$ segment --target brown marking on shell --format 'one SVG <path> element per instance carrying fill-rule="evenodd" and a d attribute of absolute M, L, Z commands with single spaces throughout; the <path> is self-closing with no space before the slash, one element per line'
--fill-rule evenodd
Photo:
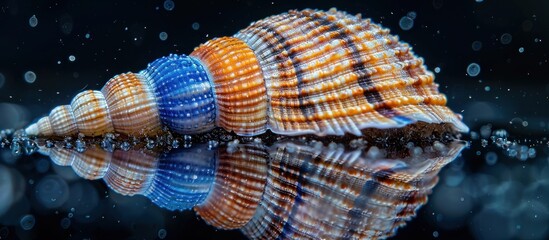
<path fill-rule="evenodd" d="M 72 100 L 71 105 L 76 123 L 79 132 L 87 136 L 99 136 L 105 133 L 114 131 L 112 123 L 110 119 L 108 106 L 104 96 L 100 91 L 91 90 L 87 90 L 76 95 Z"/>
<path fill-rule="evenodd" d="M 39 119 L 37 123 L 37 126 L 41 133 L 46 136 L 49 136 L 54 134 L 54 131 L 50 122 L 49 117 L 44 117 L 40 119 Z"/>
<path fill-rule="evenodd" d="M 131 196 L 138 194 L 143 194 L 150 186 L 156 172 L 156 166 L 158 162 L 158 154 L 151 152 L 147 152 L 131 149 L 126 152 L 124 151 L 114 151 L 112 154 L 112 158 L 107 172 L 104 177 L 104 179 L 107 185 L 118 193 Z"/>
<path fill-rule="evenodd" d="M 85 179 L 94 180 L 103 178 L 108 171 L 112 156 L 112 154 L 102 149 L 95 146 L 91 146 L 81 153 L 75 153 L 76 156 L 71 166 L 77 175 Z"/>
<path fill-rule="evenodd" d="M 209 224 L 222 229 L 235 229 L 244 226 L 253 216 L 262 196 L 267 179 L 267 156 L 265 147 L 249 145 L 251 146 L 242 146 L 239 151 L 232 153 L 227 152 L 224 149 L 219 151 L 218 165 L 216 171 L 216 178 L 213 188 L 205 202 L 195 207 L 194 210 Z"/>
<path fill-rule="evenodd" d="M 464 145 L 459 143 L 449 145 L 447 149 L 437 154 L 424 153 L 414 162 L 413 158 L 403 159 L 406 167 L 398 166 L 403 163 L 397 159 L 369 159 L 364 150 L 346 151 L 341 147 L 336 149 L 322 148 L 318 149 L 305 145 L 277 143 L 270 153 L 269 175 L 264 195 L 256 214 L 248 224 L 242 228 L 243 233 L 250 238 L 257 239 L 331 239 L 348 238 L 352 239 L 375 238 L 386 238 L 393 235 L 398 227 L 415 215 L 415 211 L 426 202 L 427 196 L 438 181 L 437 175 L 441 168 L 458 155 Z"/>
<path fill-rule="evenodd" d="M 254 135 L 262 133 L 266 131 L 267 114 L 267 98 L 264 82 L 259 64 L 252 50 L 242 41 L 236 38 L 230 37 L 223 37 L 211 40 L 201 45 L 193 51 L 190 55 L 201 60 L 211 77 L 214 85 L 218 111 L 216 122 L 217 126 L 222 127 L 230 131 L 231 130 L 240 135 Z"/>
<path fill-rule="evenodd" d="M 138 74 L 129 72 L 124 74 L 117 75 L 109 80 L 102 89 L 101 91 L 105 97 L 108 107 L 113 127 L 117 132 L 129 135 L 139 135 L 148 134 L 153 135 L 161 130 L 161 124 L 155 98 L 148 85 L 144 82 L 143 77 Z"/>
<path fill-rule="evenodd" d="M 452 111 L 444 111 L 446 100 L 433 83 L 433 74 L 425 70 L 421 58 L 415 57 L 408 46 L 398 41 L 397 37 L 389 34 L 389 30 L 384 29 L 368 20 L 365 21 L 342 12 L 332 11 L 328 12 L 305 10 L 300 12 L 294 11 L 260 20 L 235 35 L 246 42 L 254 51 L 262 68 L 270 101 L 269 126 L 274 132 L 286 134 L 314 133 L 319 135 L 328 134 L 341 135 L 348 132 L 360 135 L 362 129 L 370 127 L 384 128 L 405 126 L 398 117 L 409 117 L 413 121 L 422 121 L 438 123 L 448 120 L 459 130 L 464 132 L 467 128 Z M 422 119 L 416 119 L 408 115 L 409 111 L 400 112 L 401 108 L 408 111 L 410 107 L 422 113 L 435 109 L 444 114 L 451 112 L 449 116 L 434 114 L 424 114 Z"/>
<path fill-rule="evenodd" d="M 54 108 L 51 112 L 49 116 L 50 123 L 53 129 L 54 134 L 58 136 L 68 136 L 76 134 L 78 130 L 71 106 L 69 105 L 62 105 Z"/>
<path fill-rule="evenodd" d="M 47 152 L 52 161 L 53 162 L 57 165 L 62 166 L 70 166 L 72 165 L 75 158 L 76 157 L 75 152 L 73 149 L 59 148 L 52 148 Z M 42 152 L 43 154 L 46 152 Z"/>

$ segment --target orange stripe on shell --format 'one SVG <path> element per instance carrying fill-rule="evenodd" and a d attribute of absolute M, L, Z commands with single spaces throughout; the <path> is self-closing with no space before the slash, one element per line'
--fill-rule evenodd
<path fill-rule="evenodd" d="M 262 74 L 259 64 L 252 50 L 242 41 L 236 38 L 230 37 L 223 37 L 208 41 L 195 49 L 190 55 L 199 59 L 208 71 L 214 84 L 218 110 L 217 120 L 217 126 L 223 127 L 227 130 L 231 130 L 240 135 L 255 135 L 265 132 L 267 119 L 267 97 Z"/>

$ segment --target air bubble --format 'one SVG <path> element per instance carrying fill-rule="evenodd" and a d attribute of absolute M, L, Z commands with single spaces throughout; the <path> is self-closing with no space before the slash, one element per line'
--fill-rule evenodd
<path fill-rule="evenodd" d="M 500 42 L 505 45 L 509 44 L 510 42 L 511 44 L 512 39 L 512 35 L 508 33 L 504 33 L 500 38 Z"/>
<path fill-rule="evenodd" d="M 484 90 L 487 92 L 489 92 L 491 90 L 490 86 L 485 86 Z"/>
<path fill-rule="evenodd" d="M 162 239 L 166 238 L 167 234 L 167 230 L 163 229 L 160 229 L 158 232 L 158 238 Z"/>
<path fill-rule="evenodd" d="M 20 219 L 20 225 L 23 230 L 27 231 L 32 229 L 35 225 L 36 221 L 34 216 L 30 214 L 28 214 L 24 216 Z"/>
<path fill-rule="evenodd" d="M 91 37 L 90 33 L 86 33 L 85 36 L 86 39 L 89 39 Z"/>
<path fill-rule="evenodd" d="M 519 53 L 523 53 L 524 51 L 524 47 L 521 47 L 518 49 Z"/>
<path fill-rule="evenodd" d="M 197 22 L 194 22 L 192 25 L 192 29 L 195 30 L 199 30 L 200 26 L 201 25 Z"/>
<path fill-rule="evenodd" d="M 164 41 L 167 40 L 168 36 L 169 35 L 165 32 L 161 32 L 159 35 L 160 40 Z"/>
<path fill-rule="evenodd" d="M 410 11 L 412 12 L 408 12 L 407 16 L 413 20 L 415 20 L 416 16 L 417 18 L 417 13 L 414 11 Z"/>
<path fill-rule="evenodd" d="M 467 70 L 467 74 L 472 77 L 475 77 L 479 75 L 481 69 L 479 64 L 475 63 L 472 63 L 468 65 Z"/>
<path fill-rule="evenodd" d="M 71 220 L 68 218 L 64 218 L 60 221 L 60 225 L 62 229 L 67 229 L 69 228 L 71 224 Z"/>
<path fill-rule="evenodd" d="M 486 164 L 491 165 L 495 165 L 497 163 L 498 157 L 496 153 L 494 152 L 488 152 L 487 154 L 486 152 L 485 158 Z"/>
<path fill-rule="evenodd" d="M 482 42 L 480 41 L 474 41 L 472 44 L 472 49 L 475 51 L 480 51 L 482 48 Z"/>
<path fill-rule="evenodd" d="M 37 15 L 34 15 L 29 18 L 29 23 L 30 27 L 34 28 L 35 27 L 38 25 L 38 20 L 36 16 Z"/>
<path fill-rule="evenodd" d="M 37 199 L 40 204 L 46 208 L 50 209 L 57 208 L 61 206 L 68 200 L 69 196 L 69 188 L 65 180 L 60 177 L 56 175 L 50 175 L 41 179 L 36 186 L 35 190 L 35 194 Z"/>
<path fill-rule="evenodd" d="M 399 27 L 400 25 L 401 29 L 406 31 L 411 29 L 412 28 L 414 24 L 414 20 L 411 18 L 407 16 L 405 16 L 401 18 L 399 22 Z"/>
<path fill-rule="evenodd" d="M 174 1 L 170 0 L 165 0 L 163 5 L 165 10 L 170 11 L 171 11 L 175 8 L 175 4 Z"/>
<path fill-rule="evenodd" d="M 440 67 L 435 67 L 434 72 L 436 73 L 440 73 L 441 70 Z"/>
<path fill-rule="evenodd" d="M 76 59 L 77 58 L 73 55 L 71 55 L 68 57 L 69 61 L 74 62 Z"/>
<path fill-rule="evenodd" d="M 27 83 L 33 83 L 35 82 L 37 77 L 35 73 L 32 71 L 27 71 L 26 73 L 25 71 L 24 78 Z"/>
<path fill-rule="evenodd" d="M 65 35 L 69 35 L 72 32 L 74 25 L 72 17 L 68 15 L 64 15 L 60 17 L 61 18 L 57 21 L 61 24 L 60 25 L 61 32 L 65 34 Z"/>

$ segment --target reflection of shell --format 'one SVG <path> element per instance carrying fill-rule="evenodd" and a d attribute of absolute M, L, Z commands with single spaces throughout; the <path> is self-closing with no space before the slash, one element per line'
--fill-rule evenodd
<path fill-rule="evenodd" d="M 51 113 L 26 129 L 27 134 L 47 136 L 83 134 L 95 136 L 114 131 L 130 135 L 155 134 L 163 124 L 173 131 L 184 134 L 202 133 L 218 126 L 241 135 L 254 135 L 262 133 L 269 129 L 276 133 L 290 135 L 309 134 L 326 135 L 361 134 L 364 128 L 396 128 L 422 121 L 429 123 L 448 123 L 459 131 L 468 131 L 460 118 L 447 107 L 445 96 L 439 92 L 432 73 L 426 70 L 422 59 L 415 56 L 408 45 L 401 42 L 386 29 L 359 17 L 332 10 L 327 12 L 304 10 L 277 15 L 255 22 L 232 37 L 224 37 L 211 40 L 195 49 L 190 55 L 172 55 L 155 60 L 144 70 L 138 73 L 119 74 L 108 81 L 101 91 L 87 90 L 77 95 L 70 104 L 54 108 Z"/>
<path fill-rule="evenodd" d="M 341 147 L 324 147 L 291 141 L 275 143 L 272 147 L 255 144 L 232 146 L 228 149 L 222 148 L 210 150 L 206 145 L 196 145 L 190 148 L 180 149 L 164 154 L 158 154 L 145 150 L 102 152 L 100 148 L 91 147 L 83 153 L 61 148 L 41 149 L 42 152 L 56 158 L 56 162 L 66 164 L 71 162 L 73 168 L 86 178 L 95 179 L 101 174 L 109 187 L 122 194 L 129 195 L 141 194 L 146 196 L 159 206 L 173 210 L 193 209 L 208 223 L 218 228 L 227 229 L 240 228 L 249 238 L 320 239 L 351 238 L 382 238 L 390 236 L 401 226 L 415 215 L 415 211 L 427 201 L 427 196 L 438 181 L 437 174 L 441 168 L 456 157 L 464 146 L 460 143 L 452 143 L 412 156 L 407 152 L 393 152 L 389 149 L 385 150 L 387 158 L 372 159 L 373 155 L 361 149 L 349 151 Z M 100 162 L 99 156 L 104 156 L 105 162 Z M 407 156 L 395 159 L 390 156 Z M 88 167 L 82 166 L 90 162 Z"/>

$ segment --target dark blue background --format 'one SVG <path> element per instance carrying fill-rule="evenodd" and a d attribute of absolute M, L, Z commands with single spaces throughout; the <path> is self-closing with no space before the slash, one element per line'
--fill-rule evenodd
<path fill-rule="evenodd" d="M 549 2 L 544 0 L 518 1 L 509 0 L 461 1 L 440 0 L 414 1 L 289 1 L 176 1 L 174 11 L 165 11 L 162 0 L 150 1 L 39 1 L 4 0 L 0 2 L 0 71 L 5 77 L 5 82 L 0 89 L 0 103 L 18 104 L 24 114 L 15 122 L 0 120 L 0 128 L 22 127 L 38 117 L 48 113 L 53 106 L 69 103 L 75 94 L 85 89 L 99 89 L 112 75 L 129 71 L 139 71 L 155 59 L 173 53 L 190 53 L 194 47 L 215 37 L 232 35 L 256 20 L 292 9 L 315 8 L 326 10 L 333 7 L 355 14 L 359 13 L 388 28 L 412 46 L 417 55 L 423 57 L 429 69 L 441 68 L 435 79 L 448 98 L 448 105 L 455 111 L 464 115 L 464 120 L 474 131 L 487 122 L 506 128 L 521 136 L 540 136 L 546 134 L 549 126 L 549 84 L 548 77 Z M 36 226 L 39 232 L 48 233 L 53 237 L 90 236 L 105 238 L 129 238 L 140 229 L 138 225 L 118 231 L 116 224 L 92 224 L 72 225 L 73 232 L 59 229 L 59 216 L 53 213 L 42 218 Z M 215 231 L 189 212 L 181 213 L 164 212 L 165 216 L 178 216 L 175 220 L 165 222 L 169 238 L 240 238 L 239 231 Z M 399 238 L 430 238 L 436 229 L 443 238 L 470 237 L 466 227 L 447 232 L 426 223 L 429 213 L 419 211 L 421 216 L 399 232 Z M 399 19 L 411 11 L 418 13 L 412 30 L 404 31 L 398 25 Z M 466 69 L 471 62 L 479 63 L 482 69 L 478 77 L 467 76 Z M 24 81 L 23 74 L 30 69 L 38 75 L 36 82 L 29 84 Z M 512 43 L 505 45 L 499 41 L 504 32 L 512 35 Z M 470 44 L 477 40 L 483 43 L 481 51 L 473 51 Z M 39 19 L 36 28 L 29 27 L 29 19 L 33 14 Z M 102 193 L 106 190 L 102 182 L 92 182 Z M 168 32 L 168 38 L 165 42 L 159 39 L 159 32 Z M 196 21 L 201 26 L 197 31 L 191 27 Z M 73 63 L 67 59 L 70 55 L 77 57 Z M 521 46 L 525 49 L 524 54 L 517 51 Z M 146 208 L 156 208 L 145 201 Z M 6 120 L 12 116 L 2 116 Z M 487 85 L 491 91 L 484 90 Z"/>

